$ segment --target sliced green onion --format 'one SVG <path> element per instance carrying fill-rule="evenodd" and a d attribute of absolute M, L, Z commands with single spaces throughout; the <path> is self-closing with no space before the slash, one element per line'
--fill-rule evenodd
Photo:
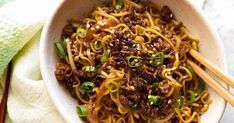
<path fill-rule="evenodd" d="M 179 81 L 179 77 L 176 77 L 175 81 L 176 80 L 178 83 Z"/>
<path fill-rule="evenodd" d="M 140 57 L 131 55 L 132 56 L 129 56 L 125 59 L 127 59 L 128 66 L 131 67 L 139 67 L 140 66 L 142 61 Z"/>
<path fill-rule="evenodd" d="M 157 52 L 157 53 L 152 55 L 150 58 L 150 59 L 149 63 L 153 66 L 157 66 L 162 64 L 164 60 L 164 56 L 165 57 L 163 52 Z"/>
<path fill-rule="evenodd" d="M 160 96 L 154 95 L 149 95 L 148 98 L 150 102 L 150 105 L 156 105 L 158 102 L 160 98 Z"/>
<path fill-rule="evenodd" d="M 200 95 L 205 88 L 205 84 L 203 80 L 201 81 L 200 82 L 200 83 L 198 87 L 195 92 L 195 95 L 196 97 Z"/>
<path fill-rule="evenodd" d="M 95 84 L 92 82 L 85 82 L 81 84 L 80 89 L 79 89 L 82 94 L 93 92 L 94 87 L 95 89 Z"/>
<path fill-rule="evenodd" d="M 108 61 L 109 59 L 109 55 L 111 51 L 109 49 L 105 51 L 104 52 L 101 58 L 101 62 L 103 63 Z"/>
<path fill-rule="evenodd" d="M 112 3 L 112 1 L 110 0 L 102 0 L 101 3 L 101 7 L 106 7 Z"/>
<path fill-rule="evenodd" d="M 79 37 L 84 38 L 85 38 L 87 34 L 87 30 L 83 28 L 81 26 L 77 28 L 77 33 Z"/>
<path fill-rule="evenodd" d="M 190 96 L 190 100 L 187 102 L 190 104 L 194 102 L 195 100 L 195 92 L 191 90 L 188 91 L 188 92 Z"/>
<path fill-rule="evenodd" d="M 191 65 L 187 65 L 187 67 L 191 73 L 193 78 L 195 75 L 195 73 Z"/>
<path fill-rule="evenodd" d="M 55 45 L 58 52 L 59 57 L 62 59 L 63 59 L 67 56 L 66 55 L 65 51 L 63 47 L 63 42 L 55 42 Z"/>
<path fill-rule="evenodd" d="M 86 72 L 96 72 L 97 71 L 96 67 L 92 66 L 86 66 L 85 69 Z"/>
<path fill-rule="evenodd" d="M 101 41 L 94 41 L 94 45 L 93 45 L 95 49 L 96 50 L 100 50 L 102 47 Z"/>
<path fill-rule="evenodd" d="M 86 117 L 88 115 L 88 111 L 86 105 L 78 105 L 76 109 L 77 113 L 79 117 Z"/>
<path fill-rule="evenodd" d="M 180 97 L 176 100 L 175 108 L 176 107 L 178 109 L 182 108 L 184 105 L 184 98 Z"/>
<path fill-rule="evenodd" d="M 117 92 L 119 90 L 119 86 L 120 86 L 117 82 L 113 81 L 109 81 L 105 83 L 106 88 L 112 93 Z"/>
<path fill-rule="evenodd" d="M 124 4 L 124 0 L 118 0 L 116 4 L 116 9 L 121 9 L 122 8 Z"/>
<path fill-rule="evenodd" d="M 155 82 L 155 84 L 154 82 L 152 86 L 155 88 L 158 88 L 159 87 L 159 83 Z"/>

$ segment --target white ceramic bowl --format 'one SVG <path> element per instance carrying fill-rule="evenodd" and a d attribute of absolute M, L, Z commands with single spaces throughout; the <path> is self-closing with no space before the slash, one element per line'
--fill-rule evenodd
<path fill-rule="evenodd" d="M 40 59 L 42 75 L 49 93 L 56 107 L 65 121 L 69 123 L 82 122 L 77 115 L 75 110 L 77 105 L 76 100 L 71 97 L 67 90 L 64 89 L 57 81 L 54 74 L 55 68 L 55 64 L 58 59 L 54 49 L 54 43 L 61 35 L 62 30 L 68 20 L 74 17 L 78 17 L 82 18 L 92 11 L 92 10 L 97 4 L 97 0 L 65 0 L 57 9 L 49 19 L 45 25 L 43 31 L 40 44 Z M 220 41 L 214 28 L 211 27 L 201 10 L 197 9 L 191 2 L 188 2 L 192 0 L 150 0 L 155 4 L 160 6 L 167 5 L 172 10 L 175 15 L 177 20 L 182 21 L 187 28 L 195 35 L 200 38 L 200 42 L 199 46 L 201 54 L 208 59 L 221 68 L 226 70 L 226 64 L 224 54 L 224 50 L 222 46 L 222 42 Z M 206 113 L 202 115 L 201 120 L 202 123 L 218 123 L 221 118 L 225 108 L 226 102 L 211 89 L 209 88 L 210 97 L 213 101 Z"/>

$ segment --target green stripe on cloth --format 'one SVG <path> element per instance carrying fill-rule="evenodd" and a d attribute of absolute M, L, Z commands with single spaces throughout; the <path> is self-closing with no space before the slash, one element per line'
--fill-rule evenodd
<path fill-rule="evenodd" d="M 15 1 L 13 0 L 0 0 L 0 7 L 4 5 L 6 3 L 10 1 Z"/>

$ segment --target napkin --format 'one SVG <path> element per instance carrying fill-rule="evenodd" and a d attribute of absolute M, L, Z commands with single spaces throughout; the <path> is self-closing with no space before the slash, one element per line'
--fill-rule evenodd
<path fill-rule="evenodd" d="M 3 74 L 10 60 L 14 61 L 13 62 L 13 70 L 12 72 L 10 88 L 8 100 L 8 105 L 7 109 L 10 119 L 10 121 L 8 117 L 6 122 L 23 123 L 49 123 L 53 122 L 60 123 L 64 122 L 63 120 L 56 110 L 49 97 L 40 74 L 38 49 L 39 45 L 40 34 L 43 24 L 45 20 L 54 9 L 62 0 L 20 0 L 12 1 L 12 0 L 0 8 L 0 78 L 4 79 Z M 4 84 L 2 80 L 0 85 L 0 94 L 2 96 Z"/>
<path fill-rule="evenodd" d="M 38 55 L 39 40 L 43 24 L 46 19 L 54 10 L 54 8 L 63 0 L 4 0 L 12 2 L 7 3 L 0 8 L 0 77 L 1 81 L 0 86 L 0 101 L 2 96 L 4 88 L 4 80 L 5 76 L 4 73 L 8 63 L 12 60 L 13 62 L 13 67 L 10 86 L 8 101 L 7 105 L 8 105 L 7 109 L 9 117 L 6 122 L 23 123 L 53 123 L 51 122 L 61 123 L 65 122 L 55 108 L 48 94 L 40 74 L 39 53 Z M 195 4 L 200 8 L 205 0 L 193 0 L 194 4 Z M 0 6 L 3 4 L 1 0 L 0 1 Z"/>

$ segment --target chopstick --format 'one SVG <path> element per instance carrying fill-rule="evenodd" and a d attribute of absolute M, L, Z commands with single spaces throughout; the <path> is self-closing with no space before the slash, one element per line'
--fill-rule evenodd
<path fill-rule="evenodd" d="M 199 66 L 190 60 L 187 60 L 187 63 L 191 65 L 195 73 L 203 79 L 210 87 L 214 89 L 214 91 L 222 97 L 229 103 L 234 107 L 234 95 L 232 94 L 226 89 L 217 82 L 211 77 Z"/>
<path fill-rule="evenodd" d="M 196 50 L 192 49 L 191 49 L 189 53 L 191 53 L 189 54 L 198 61 L 208 69 L 216 75 L 221 79 L 227 84 L 231 86 L 233 89 L 234 87 L 234 78 L 233 78 L 226 73 L 224 72 L 213 64 L 207 60 L 202 57 Z"/>
<path fill-rule="evenodd" d="M 7 106 L 7 101 L 9 89 L 10 82 L 11 72 L 11 68 L 12 62 L 10 62 L 8 66 L 7 75 L 6 81 L 5 84 L 4 94 L 0 105 L 0 110 L 1 108 L 0 113 L 0 123 L 4 123 L 5 121 L 6 112 Z"/>

